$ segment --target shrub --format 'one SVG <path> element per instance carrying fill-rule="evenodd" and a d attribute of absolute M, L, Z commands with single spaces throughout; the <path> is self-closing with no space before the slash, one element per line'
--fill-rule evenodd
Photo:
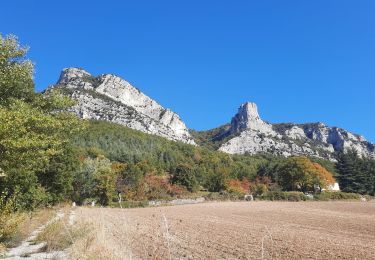
<path fill-rule="evenodd" d="M 153 200 L 156 199 L 169 199 L 173 196 L 179 196 L 186 192 L 186 189 L 182 186 L 174 184 L 170 184 L 169 177 L 170 176 L 164 175 L 145 174 L 144 182 L 139 188 L 143 190 L 138 192 L 138 194 L 144 193 L 145 199 Z"/>
<path fill-rule="evenodd" d="M 301 192 L 289 192 L 275 191 L 271 191 L 273 192 L 268 192 L 260 196 L 259 195 L 259 199 L 264 200 L 269 200 L 273 201 L 276 200 L 295 201 L 305 201 L 309 198 L 306 195 Z"/>
<path fill-rule="evenodd" d="M 260 196 L 268 192 L 268 186 L 265 184 L 259 183 L 255 183 L 257 184 L 254 184 L 252 188 L 253 194 L 253 195 L 258 196 Z"/>
<path fill-rule="evenodd" d="M 220 168 L 214 172 L 209 174 L 207 177 L 205 185 L 210 192 L 219 192 L 227 189 L 228 179 L 228 170 L 224 168 Z"/>
<path fill-rule="evenodd" d="M 148 207 L 149 205 L 148 199 L 144 201 L 122 201 L 121 204 L 122 208 L 141 208 Z M 118 202 L 112 202 L 110 206 L 116 208 L 118 208 L 120 206 Z"/>
<path fill-rule="evenodd" d="M 354 193 L 336 192 L 323 192 L 314 196 L 314 199 L 319 200 L 325 201 L 332 200 L 359 200 L 361 197 L 361 195 Z"/>
<path fill-rule="evenodd" d="M 211 192 L 205 196 L 204 195 L 205 200 L 212 201 L 221 201 L 234 200 L 243 199 L 243 195 L 239 194 L 231 193 L 225 191 L 223 192 Z"/>
<path fill-rule="evenodd" d="M 19 212 L 14 212 L 13 205 L 13 200 L 12 198 L 7 200 L 6 201 L 4 197 L 0 197 L 0 244 L 3 243 L 7 244 L 17 233 L 20 224 L 24 219 L 25 215 Z"/>
<path fill-rule="evenodd" d="M 228 181 L 227 187 L 227 191 L 232 194 L 238 197 L 241 197 L 248 193 L 250 189 L 250 184 L 248 180 L 247 179 L 243 179 L 242 181 L 234 179 L 232 179 Z"/>

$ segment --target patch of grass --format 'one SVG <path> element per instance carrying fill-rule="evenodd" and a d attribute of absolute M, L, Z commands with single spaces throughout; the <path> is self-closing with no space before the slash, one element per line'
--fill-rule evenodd
<path fill-rule="evenodd" d="M 21 220 L 17 222 L 17 226 L 13 231 L 11 235 L 7 239 L 5 243 L 6 247 L 16 247 L 31 234 L 31 232 L 48 221 L 55 214 L 55 210 L 51 208 L 44 209 L 40 209 L 32 212 L 18 213 L 20 216 L 16 216 L 14 212 L 9 219 L 21 217 Z"/>
<path fill-rule="evenodd" d="M 63 219 L 52 222 L 37 236 L 36 241 L 38 243 L 46 242 L 46 246 L 43 249 L 43 251 L 47 252 L 64 250 L 69 247 L 78 239 L 84 236 L 89 230 L 88 226 L 83 225 L 76 227 L 69 226 L 65 223 Z"/>
<path fill-rule="evenodd" d="M 89 227 L 88 231 L 81 237 L 75 241 L 73 245 L 69 249 L 69 258 L 73 260 L 106 260 L 129 259 L 133 259 L 131 248 L 131 244 L 134 238 L 134 226 L 130 225 L 127 220 L 119 219 L 118 225 L 113 226 L 116 230 L 116 236 L 111 233 L 108 224 L 108 219 L 101 214 L 99 215 L 91 215 L 83 219 L 79 220 L 78 225 Z M 97 212 L 98 209 L 91 209 Z"/>
<path fill-rule="evenodd" d="M 25 218 L 25 214 L 20 212 L 14 211 L 13 203 L 12 199 L 5 201 L 4 199 L 0 198 L 0 244 L 2 244 L 5 246 L 9 246 L 10 242 L 17 236 L 17 232 L 20 224 Z"/>

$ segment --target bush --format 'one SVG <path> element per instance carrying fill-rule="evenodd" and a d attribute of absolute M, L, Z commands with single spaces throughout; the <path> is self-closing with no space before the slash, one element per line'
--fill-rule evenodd
<path fill-rule="evenodd" d="M 294 201 L 306 201 L 308 198 L 304 193 L 300 192 L 289 192 L 275 191 L 271 191 L 273 192 L 268 192 L 258 197 L 259 199 L 264 200 L 269 200 L 273 201 L 275 200 Z"/>
<path fill-rule="evenodd" d="M 20 223 L 24 220 L 25 215 L 19 212 L 14 212 L 13 205 L 13 199 L 5 200 L 5 198 L 4 197 L 0 197 L 0 244 L 3 243 L 7 244 L 9 242 L 16 236 Z"/>
<path fill-rule="evenodd" d="M 174 184 L 185 186 L 188 191 L 193 192 L 197 191 L 198 187 L 198 183 L 196 178 L 194 169 L 189 165 L 187 164 L 181 164 L 175 169 L 171 179 L 171 182 Z"/>
<path fill-rule="evenodd" d="M 122 201 L 121 204 L 122 208 L 144 208 L 149 206 L 149 204 L 148 200 L 143 200 L 145 201 Z M 112 202 L 110 205 L 111 207 L 116 208 L 120 207 L 120 204 L 117 202 Z"/>
<path fill-rule="evenodd" d="M 254 184 L 252 188 L 253 194 L 256 196 L 260 196 L 268 192 L 268 186 L 266 184 L 258 183 L 256 184 Z"/>
<path fill-rule="evenodd" d="M 211 192 L 205 196 L 204 195 L 205 200 L 212 201 L 221 201 L 236 200 L 243 199 L 243 195 L 241 194 L 236 194 L 227 192 L 223 191 L 225 192 Z"/>
<path fill-rule="evenodd" d="M 248 193 L 250 189 L 250 184 L 248 180 L 247 179 L 243 179 L 242 181 L 234 179 L 232 179 L 228 181 L 227 187 L 227 191 L 237 197 L 242 197 Z"/>
<path fill-rule="evenodd" d="M 354 193 L 336 192 L 322 192 L 322 193 L 315 195 L 314 198 L 316 200 L 326 201 L 331 200 L 359 200 L 361 197 L 361 195 Z"/>
<path fill-rule="evenodd" d="M 179 196 L 186 192 L 185 187 L 175 184 L 171 184 L 169 180 L 169 176 L 165 175 L 146 174 L 144 181 L 140 188 L 143 189 L 139 193 L 144 193 L 144 199 L 151 200 L 166 200 L 170 199 L 174 196 L 178 197 Z"/>

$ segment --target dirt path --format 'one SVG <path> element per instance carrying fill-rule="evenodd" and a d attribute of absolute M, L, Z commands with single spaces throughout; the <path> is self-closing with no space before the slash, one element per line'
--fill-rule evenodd
<path fill-rule="evenodd" d="M 219 203 L 205 203 L 201 204 L 137 209 L 95 209 L 83 208 L 77 211 L 77 218 L 81 220 L 90 221 L 102 227 L 101 232 L 105 242 L 115 250 L 119 250 L 117 259 L 127 259 L 120 257 L 126 254 L 134 259 L 314 259 L 375 259 L 375 202 L 370 202 L 223 202 Z"/>
<path fill-rule="evenodd" d="M 10 249 L 7 253 L 5 258 L 2 259 L 10 260 L 31 259 L 29 260 L 60 259 L 67 259 L 67 254 L 65 251 L 43 252 L 43 248 L 45 245 L 45 243 L 39 243 L 37 244 L 34 242 L 37 237 L 44 229 L 46 227 L 50 224 L 61 219 L 66 215 L 61 210 L 56 213 L 56 216 L 49 221 L 32 232 L 31 235 L 18 246 Z M 75 212 L 71 211 L 69 215 L 69 225 L 73 225 L 75 221 Z"/>

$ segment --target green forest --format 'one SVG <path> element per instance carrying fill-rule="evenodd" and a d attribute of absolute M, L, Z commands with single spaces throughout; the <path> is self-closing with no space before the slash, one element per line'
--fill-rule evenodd
<path fill-rule="evenodd" d="M 20 45 L 16 36 L 0 36 L 0 207 L 1 213 L 0 230 L 6 216 L 14 212 L 33 210 L 37 208 L 68 201 L 84 204 L 94 200 L 104 206 L 111 205 L 117 201 L 120 194 L 125 201 L 140 201 L 192 196 L 196 194 L 220 193 L 233 198 L 240 198 L 246 194 L 267 198 L 272 192 L 280 194 L 285 191 L 319 193 L 329 185 L 338 182 L 343 192 L 375 195 L 375 161 L 358 157 L 354 151 L 337 155 L 337 163 L 315 158 L 299 157 L 286 158 L 263 154 L 254 156 L 246 155 L 231 155 L 216 151 L 217 145 L 208 139 L 215 133 L 201 134 L 195 131 L 193 135 L 202 146 L 196 146 L 170 141 L 160 137 L 146 134 L 112 123 L 101 121 L 88 121 L 80 119 L 73 114 L 64 111 L 75 103 L 56 90 L 48 93 L 36 93 L 34 86 L 34 70 L 33 63 L 27 59 L 27 48 Z M 0 241 L 5 238 L 0 235 Z"/>

